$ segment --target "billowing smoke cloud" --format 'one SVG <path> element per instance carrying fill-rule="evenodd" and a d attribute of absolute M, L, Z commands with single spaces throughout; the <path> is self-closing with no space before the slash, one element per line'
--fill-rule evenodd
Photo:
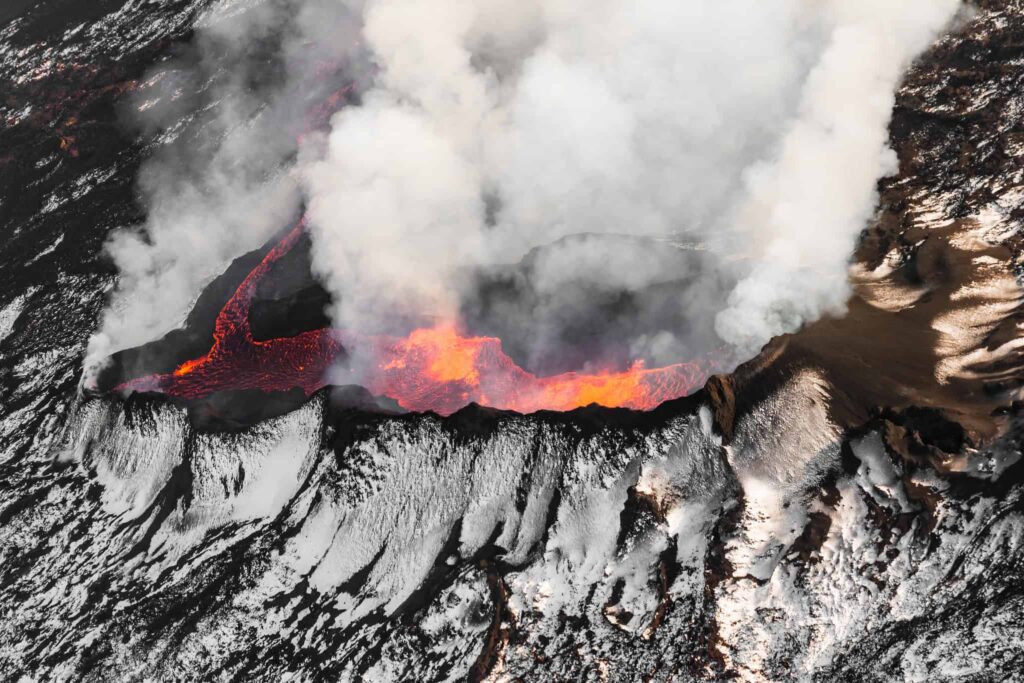
<path fill-rule="evenodd" d="M 775 0 L 751 2 L 632 0 L 491 0 L 487 2 L 367 0 L 364 37 L 381 70 L 361 106 L 336 116 L 326 155 L 305 172 L 318 250 L 317 266 L 340 298 L 335 317 L 344 325 L 368 326 L 411 307 L 449 317 L 465 287 L 465 265 L 517 260 L 532 248 L 578 233 L 694 238 L 712 247 L 707 257 L 729 275 L 690 283 L 702 296 L 679 294 L 694 324 L 714 327 L 721 338 L 748 354 L 776 335 L 843 306 L 848 295 L 845 267 L 856 237 L 874 210 L 876 181 L 896 166 L 886 142 L 894 90 L 911 59 L 929 44 L 957 10 L 959 0 Z M 588 242 L 584 248 L 563 248 L 547 255 L 532 284 L 544 295 L 570 282 L 637 291 L 667 275 L 651 264 L 618 259 L 619 242 Z"/>
<path fill-rule="evenodd" d="M 160 160 L 144 187 L 152 210 L 145 240 L 126 235 L 111 246 L 123 274 L 117 305 L 100 332 L 116 349 L 139 342 L 176 323 L 199 288 L 229 258 L 260 243 L 304 198 L 314 241 L 314 267 L 335 296 L 333 316 L 338 326 L 382 330 L 411 315 L 453 320 L 484 310 L 510 333 L 527 329 L 519 356 L 542 367 L 546 347 L 612 330 L 632 355 L 667 363 L 725 342 L 747 355 L 773 336 L 842 307 L 847 297 L 846 265 L 857 235 L 874 212 L 876 180 L 896 168 L 887 144 L 887 126 L 901 73 L 955 15 L 961 0 L 361 0 L 309 2 L 284 17 L 260 9 L 253 19 L 229 24 L 242 44 L 279 22 L 286 27 L 284 85 L 260 94 L 272 103 L 256 116 L 226 108 L 225 132 L 196 187 Z M 296 114 L 282 104 L 310 85 L 310 66 L 320 52 L 355 63 L 358 49 L 373 62 L 357 104 L 335 114 L 327 136 L 305 136 L 297 157 L 287 143 L 246 146 L 256 140 L 282 140 L 269 132 Z M 522 305 L 482 301 L 481 282 L 490 276 L 515 289 Z M 633 317 L 615 325 L 625 295 Z M 236 174 L 239 158 L 261 172 Z M 501 270 L 524 259 L 514 275 Z"/>

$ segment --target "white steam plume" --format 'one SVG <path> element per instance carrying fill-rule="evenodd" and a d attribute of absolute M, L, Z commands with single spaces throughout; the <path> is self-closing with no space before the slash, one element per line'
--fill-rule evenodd
<path fill-rule="evenodd" d="M 291 83 L 274 92 L 257 126 L 227 107 L 222 139 L 195 192 L 174 163 L 157 162 L 146 188 L 152 211 L 145 240 L 122 236 L 111 247 L 122 273 L 119 291 L 93 346 L 94 354 L 143 342 L 177 323 L 204 282 L 230 259 L 259 244 L 297 205 L 296 181 L 308 205 L 316 269 L 335 296 L 335 323 L 370 331 L 412 312 L 452 319 L 470 283 L 468 272 L 519 260 L 528 250 L 579 233 L 620 234 L 703 243 L 701 277 L 679 292 L 678 305 L 695 327 L 716 333 L 744 355 L 774 336 L 842 307 L 848 294 L 845 270 L 855 239 L 875 209 L 877 178 L 895 169 L 886 141 L 894 91 L 910 61 L 934 39 L 962 4 L 956 0 L 297 0 L 298 9 L 271 10 L 266 2 L 217 35 L 247 46 L 280 24 L 289 27 L 282 49 Z M 334 60 L 366 49 L 375 67 L 359 103 L 337 113 L 328 136 L 307 136 L 296 163 L 280 134 L 303 71 L 322 53 Z M 679 275 L 618 253 L 618 241 L 567 242 L 536 260 L 533 285 L 541 298 L 560 292 L 615 286 L 636 293 Z M 688 346 L 679 329 L 638 331 L 631 347 L 665 363 Z M 239 159 L 264 173 L 234 174 Z"/>
<path fill-rule="evenodd" d="M 752 266 L 729 295 L 728 308 L 716 317 L 716 327 L 721 337 L 751 352 L 773 336 L 793 330 L 827 312 L 841 312 L 849 294 L 846 266 L 856 238 L 875 210 L 877 179 L 898 171 L 896 155 L 888 146 L 888 125 L 894 104 L 894 92 L 911 60 L 934 40 L 959 7 L 955 0 L 850 0 L 828 3 L 834 27 L 825 50 L 802 89 L 798 116 L 789 128 L 778 154 L 770 161 L 753 165 L 745 173 L 746 192 L 730 227 L 754 252 Z"/>
<path fill-rule="evenodd" d="M 721 337 L 745 353 L 819 315 L 842 308 L 847 297 L 846 266 L 857 235 L 874 211 L 877 178 L 894 170 L 894 154 L 886 147 L 887 127 L 901 74 L 959 9 L 959 0 L 687 0 L 490 0 L 473 4 L 451 0 L 367 0 L 363 5 L 365 41 L 381 70 L 362 107 L 337 114 L 326 155 L 307 169 L 306 178 L 317 248 L 316 265 L 340 299 L 335 315 L 341 325 L 371 326 L 409 307 L 447 317 L 456 305 L 464 265 L 516 260 L 529 249 L 572 233 L 691 234 L 713 244 L 718 257 L 737 256 L 728 271 L 733 287 L 705 290 L 707 310 L 694 310 L 694 323 L 714 324 Z M 567 248 L 544 263 L 557 277 L 538 277 L 538 282 L 574 280 L 636 284 L 637 270 L 597 269 Z M 491 225 L 485 219 L 484 197 L 494 197 L 499 210 Z"/>

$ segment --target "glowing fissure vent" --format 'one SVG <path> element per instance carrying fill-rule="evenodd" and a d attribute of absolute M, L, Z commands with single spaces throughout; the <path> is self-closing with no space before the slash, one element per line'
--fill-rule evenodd
<path fill-rule="evenodd" d="M 220 391 L 254 389 L 270 392 L 300 388 L 308 395 L 327 385 L 329 369 L 344 349 L 359 361 L 334 371 L 333 381 L 361 385 L 374 394 L 391 398 L 408 411 L 433 411 L 446 416 L 472 402 L 492 407 L 527 413 L 542 410 L 564 411 L 595 403 L 604 406 L 648 410 L 669 399 L 684 396 L 703 384 L 707 376 L 698 363 L 682 363 L 650 369 L 638 361 L 625 371 L 606 371 L 588 374 L 573 372 L 539 378 L 523 369 L 502 351 L 499 338 L 464 336 L 453 322 L 416 330 L 403 338 L 368 335 L 326 328 L 263 341 L 253 339 L 248 315 L 256 286 L 278 260 L 291 250 L 305 229 L 302 220 L 250 272 L 220 312 L 215 322 L 213 346 L 205 356 L 183 362 L 170 373 L 149 375 L 127 381 L 114 389 L 121 392 L 159 392 L 186 399 L 200 399 Z"/>

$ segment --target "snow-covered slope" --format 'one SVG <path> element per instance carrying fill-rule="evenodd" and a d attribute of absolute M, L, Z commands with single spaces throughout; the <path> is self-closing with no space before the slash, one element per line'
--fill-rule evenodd
<path fill-rule="evenodd" d="M 846 318 L 822 321 L 769 345 L 759 357 L 697 394 L 645 414 L 594 408 L 523 416 L 470 407 L 450 417 L 376 414 L 340 407 L 325 388 L 296 411 L 229 434 L 198 430 L 184 408 L 155 397 L 82 397 L 78 390 L 82 357 L 113 277 L 99 254 L 107 231 L 137 219 L 130 191 L 139 162 L 156 140 L 129 140 L 107 120 L 112 99 L 175 39 L 183 38 L 199 4 L 100 3 L 90 16 L 68 16 L 62 47 L 43 46 L 40 13 L 1 26 L 0 76 L 25 98 L 54 93 L 49 117 L 34 119 L 19 102 L 0 104 L 4 234 L 0 263 L 7 285 L 0 294 L 0 673 L 5 680 L 523 680 L 976 681 L 1017 680 L 1024 667 L 1024 477 L 1019 410 L 1020 238 L 1024 94 L 1024 10 L 1015 2 L 985 2 L 960 32 L 944 40 L 907 76 L 891 130 L 902 173 L 883 183 L 878 221 L 865 234 L 852 275 L 857 293 Z M 97 65 L 96 69 L 44 69 L 47 62 Z"/>

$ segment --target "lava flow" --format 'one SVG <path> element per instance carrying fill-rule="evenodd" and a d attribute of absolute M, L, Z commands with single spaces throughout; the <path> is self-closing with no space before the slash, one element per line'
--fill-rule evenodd
<path fill-rule="evenodd" d="M 187 399 L 199 399 L 220 391 L 246 389 L 259 389 L 265 391 L 283 391 L 298 387 L 310 394 L 325 385 L 324 377 L 330 365 L 343 349 L 330 328 L 308 331 L 292 337 L 278 338 L 262 341 L 254 339 L 249 322 L 249 311 L 253 295 L 260 280 L 282 256 L 291 249 L 302 234 L 304 223 L 300 221 L 264 258 L 246 277 L 218 315 L 215 322 L 212 349 L 203 356 L 183 363 L 170 373 L 150 375 L 125 382 L 114 389 L 123 392 L 160 392 Z"/>
<path fill-rule="evenodd" d="M 590 374 L 572 372 L 540 378 L 520 367 L 503 352 L 498 338 L 465 336 L 451 323 L 416 330 L 403 338 L 365 335 L 327 328 L 304 332 L 295 336 L 262 341 L 254 339 L 249 322 L 249 309 L 258 282 L 295 245 L 305 226 L 300 221 L 247 276 L 216 318 L 212 348 L 204 356 L 184 362 L 170 373 L 150 375 L 125 382 L 114 389 L 121 392 L 159 392 L 186 399 L 199 399 L 224 390 L 256 389 L 271 392 L 300 388 L 308 395 L 326 385 L 331 366 L 343 351 L 349 355 L 347 367 L 334 371 L 333 383 L 359 384 L 375 395 L 390 397 L 406 410 L 429 411 L 447 415 L 470 403 L 527 413 L 542 410 L 569 410 L 594 403 L 605 406 L 649 410 L 667 400 L 686 395 L 703 383 L 707 376 L 698 364 L 685 363 L 650 369 L 637 362 L 626 371 L 606 371 Z"/>

